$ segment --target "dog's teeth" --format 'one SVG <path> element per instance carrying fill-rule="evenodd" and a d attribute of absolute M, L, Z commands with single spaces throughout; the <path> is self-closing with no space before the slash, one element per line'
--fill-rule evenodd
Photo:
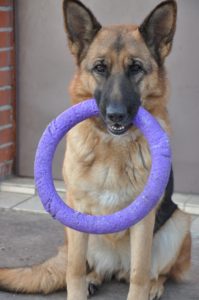
<path fill-rule="evenodd" d="M 111 130 L 117 131 L 121 131 L 125 129 L 125 127 L 123 126 L 118 127 L 114 126 L 110 127 L 113 129 Z"/>

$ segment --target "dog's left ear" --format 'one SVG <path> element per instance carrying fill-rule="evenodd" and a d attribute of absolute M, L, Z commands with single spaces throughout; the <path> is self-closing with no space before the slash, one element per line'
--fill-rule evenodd
<path fill-rule="evenodd" d="M 72 53 L 76 57 L 78 65 L 80 63 L 84 56 L 89 46 L 97 33 L 101 28 L 101 26 L 92 13 L 87 7 L 77 0 L 63 0 L 63 10 L 66 30 L 68 38 L 69 43 L 69 47 Z"/>
<path fill-rule="evenodd" d="M 156 60 L 159 65 L 163 65 L 165 57 L 169 54 L 172 47 L 173 38 L 175 33 L 176 28 L 177 6 L 176 1 L 172 0 L 168 0 L 161 3 L 154 9 L 139 28 L 140 32 L 152 54 Z"/>

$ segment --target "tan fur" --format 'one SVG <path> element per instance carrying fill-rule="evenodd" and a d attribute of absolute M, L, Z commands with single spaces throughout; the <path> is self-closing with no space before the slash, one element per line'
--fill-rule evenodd
<path fill-rule="evenodd" d="M 191 246 L 192 242 L 191 239 L 191 235 L 189 232 L 186 237 L 180 250 L 180 252 L 173 267 L 171 268 L 170 275 L 171 278 L 177 281 L 181 281 L 185 279 L 187 274 L 187 272 L 190 268 L 191 264 Z"/>
<path fill-rule="evenodd" d="M 161 276 L 156 280 L 152 280 L 150 284 L 150 291 L 149 300 L 157 299 L 161 298 L 162 294 L 163 296 L 164 290 L 164 283 L 166 282 L 167 278 L 166 276 Z"/>
<path fill-rule="evenodd" d="M 153 237 L 153 229 L 155 218 L 155 211 L 153 211 L 148 215 L 140 222 L 130 229 L 130 247 L 131 251 L 130 256 L 131 261 L 130 272 L 130 287 L 127 300 L 137 299 L 140 300 L 144 299 L 148 299 L 149 294 L 150 282 L 150 275 L 149 277 L 151 266 L 151 256 Z"/>
<path fill-rule="evenodd" d="M 119 280 L 124 279 L 130 283 L 128 300 L 142 300 L 153 299 L 162 295 L 164 282 L 170 275 L 175 278 L 180 278 L 190 264 L 190 223 L 189 216 L 177 210 L 153 238 L 153 231 L 156 208 L 144 219 L 132 228 L 119 233 L 107 235 L 89 235 L 80 233 L 68 228 L 66 230 L 68 243 L 66 247 L 62 248 L 57 257 L 33 268 L 12 270 L 0 269 L 0 286 L 8 289 L 22 292 L 33 293 L 39 292 L 48 293 L 64 287 L 67 281 L 68 300 L 87 300 L 87 286 L 89 282 L 98 285 L 115 275 Z M 115 137 L 108 133 L 100 118 L 94 118 L 85 121 L 75 127 L 68 133 L 66 150 L 63 167 L 63 175 L 67 188 L 67 197 L 66 202 L 73 208 L 84 213 L 101 215 L 110 214 L 127 206 L 143 189 L 150 171 L 151 161 L 148 145 L 138 129 L 132 126 L 124 135 Z M 139 87 L 143 106 L 154 115 L 169 134 L 171 130 L 167 108 L 168 92 L 168 87 L 165 69 L 160 68 L 146 45 L 136 25 L 121 25 L 102 28 L 96 35 L 80 64 L 70 86 L 72 104 L 79 102 L 92 97 L 101 79 L 93 75 L 89 70 L 97 57 L 105 57 L 107 63 L 111 68 L 113 74 L 121 73 L 128 62 L 130 56 L 140 59 L 150 71 L 141 82 Z M 125 40 L 124 47 L 119 52 L 114 49 L 119 34 Z M 74 44 L 70 39 L 70 34 L 68 34 L 71 51 L 76 56 L 79 50 L 78 43 Z M 116 85 L 111 92 L 117 96 L 120 92 Z M 169 53 L 163 49 L 160 57 L 164 57 Z M 86 281 L 86 260 L 89 268 L 88 276 Z"/>
<path fill-rule="evenodd" d="M 16 292 L 32 294 L 39 293 L 49 294 L 49 293 L 66 288 L 66 284 L 65 280 L 67 263 L 66 259 L 67 257 L 67 249 L 66 245 L 59 248 L 58 254 L 54 257 L 50 259 L 39 265 L 27 268 L 7 269 L 0 269 L 0 289 Z"/>

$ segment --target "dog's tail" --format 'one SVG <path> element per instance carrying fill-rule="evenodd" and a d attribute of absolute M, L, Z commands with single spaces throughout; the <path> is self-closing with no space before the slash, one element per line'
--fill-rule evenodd
<path fill-rule="evenodd" d="M 9 292 L 26 293 L 34 294 L 39 293 L 48 294 L 66 288 L 66 267 L 67 261 L 66 257 L 67 255 L 66 246 L 61 246 L 56 256 L 51 258 L 40 265 L 36 265 L 32 267 L 9 269 L 4 268 L 0 269 L 0 290 L 11 291 Z"/>

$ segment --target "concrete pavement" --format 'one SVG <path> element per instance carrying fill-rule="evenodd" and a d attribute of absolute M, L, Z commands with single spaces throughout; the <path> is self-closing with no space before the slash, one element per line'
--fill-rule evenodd
<path fill-rule="evenodd" d="M 0 209 L 0 266 L 14 267 L 31 265 L 42 261 L 56 253 L 57 247 L 63 243 L 64 238 L 62 226 L 45 214 L 38 214 L 9 210 Z M 190 279 L 187 283 L 179 284 L 168 283 L 166 287 L 166 291 L 162 300 L 199 300 L 199 217 L 197 217 L 193 223 L 192 232 L 193 230 L 193 247 L 192 268 L 190 274 Z M 91 299 L 102 300 L 125 300 L 128 290 L 128 285 L 126 284 L 112 282 L 103 285 L 97 294 Z M 66 293 L 63 292 L 48 296 L 33 295 L 17 295 L 0 292 L 0 300 L 40 300 L 49 299 L 66 300 Z"/>

